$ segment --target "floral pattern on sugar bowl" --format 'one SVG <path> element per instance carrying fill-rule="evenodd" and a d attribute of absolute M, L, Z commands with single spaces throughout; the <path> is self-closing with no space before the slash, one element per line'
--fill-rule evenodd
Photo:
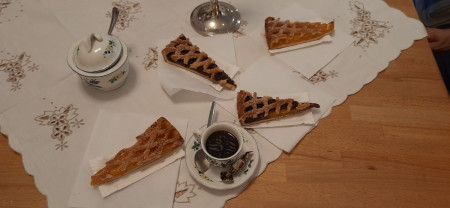
<path fill-rule="evenodd" d="M 77 68 L 89 73 L 96 73 L 101 72 L 107 70 L 113 66 L 118 62 L 121 57 L 122 53 L 122 45 L 120 41 L 117 37 L 108 34 L 102 35 L 100 34 L 92 33 L 84 39 L 78 42 L 76 49 L 73 54 L 74 63 Z"/>
<path fill-rule="evenodd" d="M 94 78 L 88 79 L 90 78 L 82 78 L 85 82 L 94 87 L 99 88 L 103 88 L 101 87 L 103 86 L 99 85 L 100 81 Z"/>
<path fill-rule="evenodd" d="M 80 76 L 81 79 L 85 81 L 88 85 L 103 91 L 107 91 L 116 89 L 120 87 L 125 81 L 125 78 L 126 80 L 128 74 L 128 70 L 124 70 L 111 76 L 99 77 L 101 78 L 88 77 Z"/>
<path fill-rule="evenodd" d="M 117 51 L 116 47 L 117 48 L 116 42 L 113 40 L 108 40 L 108 43 L 106 47 L 103 52 L 103 58 L 106 58 L 111 55 L 111 54 L 116 52 Z M 77 47 L 76 51 L 76 55 L 78 55 L 80 52 L 80 47 Z"/>
<path fill-rule="evenodd" d="M 124 84 L 127 78 L 129 70 L 128 55 L 127 46 L 116 37 L 114 41 L 107 39 L 104 40 L 108 41 L 107 46 L 104 47 L 104 52 L 101 52 L 100 56 L 106 56 L 109 54 L 116 53 L 117 59 L 111 66 L 105 69 L 98 68 L 102 70 L 88 70 L 82 69 L 77 66 L 76 59 L 81 57 L 77 57 L 79 50 L 86 41 L 81 40 L 73 45 L 69 51 L 67 56 L 67 60 L 68 64 L 73 71 L 83 80 L 90 86 L 103 91 L 108 91 L 113 90 L 118 88 Z M 96 39 L 101 39 L 96 36 L 91 35 L 89 38 L 93 41 L 99 41 Z M 121 53 L 119 54 L 116 47 L 116 46 L 121 45 Z M 84 62 L 89 64 L 89 60 Z M 94 64 L 89 66 L 96 65 Z M 96 56 L 97 54 L 93 55 Z"/>
<path fill-rule="evenodd" d="M 116 51 L 113 49 L 117 47 L 114 40 L 108 40 L 108 44 L 103 54 L 104 58 L 106 58 L 106 56 Z"/>
<path fill-rule="evenodd" d="M 120 71 L 122 72 L 118 73 L 110 78 L 109 80 L 105 81 L 106 79 L 93 78 L 81 77 L 87 84 L 93 87 L 100 89 L 104 87 L 106 85 L 114 85 L 110 87 L 111 90 L 117 88 L 121 86 L 116 84 L 119 83 L 123 84 L 124 82 L 123 78 L 124 79 L 126 79 L 127 76 L 126 75 L 127 71 Z M 109 83 L 105 83 L 106 82 L 107 82 Z"/>

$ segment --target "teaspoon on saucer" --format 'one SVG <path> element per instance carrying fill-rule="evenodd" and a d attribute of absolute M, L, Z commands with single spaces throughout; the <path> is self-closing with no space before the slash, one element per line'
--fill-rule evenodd
<path fill-rule="evenodd" d="M 196 153 L 194 157 L 194 161 L 197 169 L 202 172 L 206 172 L 210 167 L 210 163 L 207 159 L 205 153 L 203 149 L 199 149 Z M 215 101 L 213 101 L 211 106 L 210 113 L 208 119 L 207 127 L 209 127 L 213 122 L 214 117 L 215 113 Z"/>

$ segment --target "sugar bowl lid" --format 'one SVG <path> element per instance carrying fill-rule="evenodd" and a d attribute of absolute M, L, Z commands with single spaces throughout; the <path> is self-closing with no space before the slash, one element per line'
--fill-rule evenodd
<path fill-rule="evenodd" d="M 81 70 L 90 73 L 97 73 L 105 71 L 115 65 L 120 58 L 122 54 L 122 45 L 119 39 L 115 36 L 107 34 L 103 35 L 92 33 L 85 39 L 80 41 L 77 46 L 73 52 L 73 59 L 76 66 Z"/>

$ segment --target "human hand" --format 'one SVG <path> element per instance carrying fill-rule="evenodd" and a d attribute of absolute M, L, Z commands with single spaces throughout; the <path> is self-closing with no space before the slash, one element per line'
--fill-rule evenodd
<path fill-rule="evenodd" d="M 428 34 L 428 41 L 432 50 L 440 52 L 445 51 L 449 51 L 450 49 L 450 29 L 443 29 L 431 28 L 427 27 L 426 29 Z"/>

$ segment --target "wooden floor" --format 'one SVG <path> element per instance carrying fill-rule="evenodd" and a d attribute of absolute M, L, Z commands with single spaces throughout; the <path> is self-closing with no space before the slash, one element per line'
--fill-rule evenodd
<path fill-rule="evenodd" d="M 341 105 L 334 108 L 330 116 L 321 120 L 318 126 L 300 142 L 290 154 L 283 153 L 279 159 L 269 165 L 263 174 L 259 177 L 238 197 L 227 202 L 225 207 L 402 207 L 450 207 L 450 99 L 436 65 L 426 39 L 415 42 L 412 47 L 402 52 L 399 58 L 390 63 L 389 67 L 372 82 L 365 86 L 356 94 L 351 96 Z M 0 207 L 47 207 L 45 196 L 41 195 L 34 185 L 33 178 L 25 173 L 20 155 L 12 151 L 5 136 L 0 136 Z M 388 4 L 403 11 L 407 16 L 418 18 L 409 0 L 388 0 Z"/>

